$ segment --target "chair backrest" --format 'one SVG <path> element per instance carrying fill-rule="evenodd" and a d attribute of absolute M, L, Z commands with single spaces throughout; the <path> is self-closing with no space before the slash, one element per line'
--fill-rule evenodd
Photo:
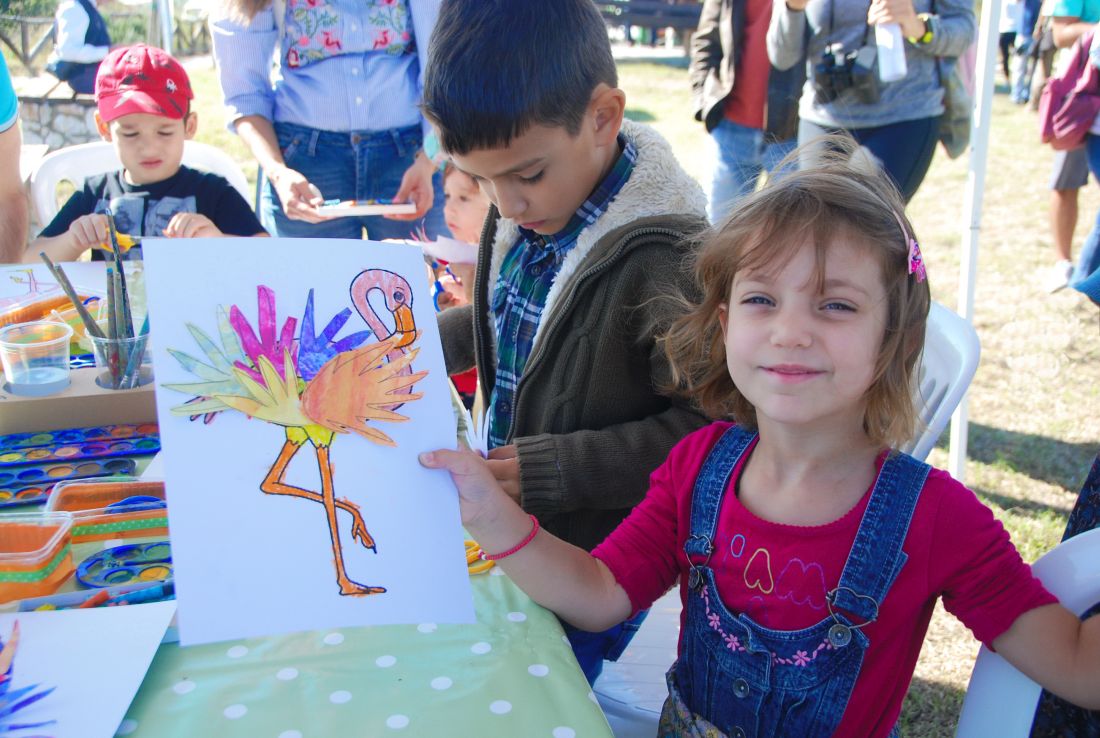
<path fill-rule="evenodd" d="M 933 301 L 927 323 L 925 345 L 919 368 L 917 405 L 920 409 L 919 416 L 922 425 L 916 437 L 902 447 L 904 451 L 921 460 L 925 459 L 946 427 L 952 414 L 967 390 L 977 368 L 980 354 L 980 344 L 973 326 L 957 314 Z"/>
<path fill-rule="evenodd" d="M 48 224 L 58 212 L 60 205 L 57 194 L 59 183 L 66 181 L 71 182 L 75 189 L 80 189 L 87 177 L 119 169 L 121 165 L 113 145 L 109 142 L 101 141 L 63 148 L 46 155 L 31 174 L 31 192 L 38 219 L 42 225 Z M 225 178 L 242 196 L 247 203 L 253 201 L 246 177 L 233 159 L 226 153 L 210 145 L 190 140 L 184 144 L 183 164 L 193 168 L 215 173 Z"/>
<path fill-rule="evenodd" d="M 1002 738 L 1024 738 L 1030 734 L 1041 690 L 1039 685 L 1018 671 L 1000 656 L 983 646 L 978 655 L 965 697 L 956 733 L 957 738 L 983 738 L 987 736 Z M 1066 540 L 1038 559 L 1032 566 L 1032 572 L 1068 609 L 1080 615 L 1100 599 L 1100 529 L 1094 529 Z"/>
<path fill-rule="evenodd" d="M 680 620 L 680 603 L 677 587 L 656 602 L 619 662 L 605 664 L 603 672 L 593 689 L 617 738 L 651 738 L 655 733 L 664 698 L 667 694 L 665 674 L 675 659 Z M 977 367 L 980 350 L 977 334 L 969 323 L 953 312 L 933 302 L 927 324 L 925 346 L 919 370 L 918 396 L 915 400 L 923 426 L 918 435 L 902 449 L 923 460 L 933 446 L 968 387 Z"/>

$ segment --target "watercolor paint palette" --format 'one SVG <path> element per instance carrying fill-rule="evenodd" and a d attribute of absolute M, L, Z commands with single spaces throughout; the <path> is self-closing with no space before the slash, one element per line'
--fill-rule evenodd
<path fill-rule="evenodd" d="M 91 478 L 115 475 L 134 475 L 137 463 L 131 459 L 110 459 L 103 461 L 90 460 L 71 463 L 58 463 L 19 467 L 11 469 L 0 469 L 0 508 L 16 505 L 29 504 L 45 501 L 57 483 L 65 480 Z"/>
<path fill-rule="evenodd" d="M 95 459 L 154 454 L 160 450 L 159 436 L 147 436 L 135 438 L 105 441 L 94 441 L 70 443 L 54 446 L 43 446 L 0 451 L 0 469 L 52 462 L 72 462 Z"/>
<path fill-rule="evenodd" d="M 0 453 L 29 448 L 55 446 L 67 444 L 97 441 L 113 441 L 158 435 L 157 423 L 145 423 L 143 424 L 112 425 L 84 428 L 79 428 L 33 433 L 23 433 L 0 436 Z"/>

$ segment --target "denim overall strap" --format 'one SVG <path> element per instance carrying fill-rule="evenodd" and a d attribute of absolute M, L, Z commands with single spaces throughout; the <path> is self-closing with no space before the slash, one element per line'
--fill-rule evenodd
<path fill-rule="evenodd" d="M 714 549 L 714 539 L 718 522 L 718 510 L 733 472 L 745 451 L 756 437 L 757 433 L 747 431 L 734 424 L 724 432 L 709 453 L 697 477 L 693 491 L 689 535 L 684 547 L 689 563 L 689 587 L 696 590 L 701 583 L 701 568 L 706 566 Z M 703 561 L 694 561 L 693 557 L 701 557 Z"/>
<path fill-rule="evenodd" d="M 109 46 L 111 42 L 106 22 L 96 7 L 87 0 L 77 0 L 88 15 L 89 23 L 85 36 L 84 43 L 91 46 Z"/>
<path fill-rule="evenodd" d="M 901 452 L 890 452 L 879 473 L 837 587 L 826 596 L 831 613 L 836 608 L 855 615 L 865 623 L 877 619 L 879 606 L 907 559 L 902 549 L 917 501 L 930 469 L 929 465 Z"/>

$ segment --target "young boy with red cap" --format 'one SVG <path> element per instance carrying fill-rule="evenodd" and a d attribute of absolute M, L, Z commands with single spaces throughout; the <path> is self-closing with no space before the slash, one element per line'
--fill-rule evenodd
<path fill-rule="evenodd" d="M 26 252 L 24 261 L 35 262 L 42 250 L 54 261 L 74 261 L 89 248 L 105 247 L 108 237 L 105 211 L 111 210 L 118 231 L 132 236 L 203 237 L 267 235 L 247 202 L 223 177 L 181 166 L 184 142 L 194 136 L 198 121 L 189 104 L 193 96 L 187 74 L 177 61 L 161 49 L 139 44 L 111 52 L 100 65 L 95 84 L 97 107 L 95 118 L 100 135 L 115 145 L 123 169 L 88 178 L 82 190 L 75 192 Z M 125 258 L 140 258 L 140 245 L 126 252 Z M 92 258 L 103 258 L 97 250 Z"/>

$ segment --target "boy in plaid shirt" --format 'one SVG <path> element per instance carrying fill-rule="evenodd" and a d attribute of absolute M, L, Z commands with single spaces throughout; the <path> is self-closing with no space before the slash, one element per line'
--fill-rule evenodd
<path fill-rule="evenodd" d="M 669 370 L 657 338 L 671 319 L 671 306 L 660 298 L 691 284 L 684 262 L 691 249 L 686 237 L 705 227 L 706 199 L 699 185 L 680 168 L 667 143 L 652 129 L 624 120 L 625 94 L 620 90 L 604 23 L 591 0 L 447 0 L 442 6 L 426 70 L 423 108 L 454 166 L 474 178 L 493 204 L 482 233 L 471 304 L 441 313 L 440 322 L 449 374 L 477 366 L 487 407 L 491 468 L 503 487 L 552 533 L 590 550 L 643 498 L 650 475 L 680 438 L 705 423 L 701 415 L 662 392 Z M 633 622 L 597 635 L 566 629 L 590 682 L 599 674 L 603 656 L 616 657 L 638 624 Z"/>

